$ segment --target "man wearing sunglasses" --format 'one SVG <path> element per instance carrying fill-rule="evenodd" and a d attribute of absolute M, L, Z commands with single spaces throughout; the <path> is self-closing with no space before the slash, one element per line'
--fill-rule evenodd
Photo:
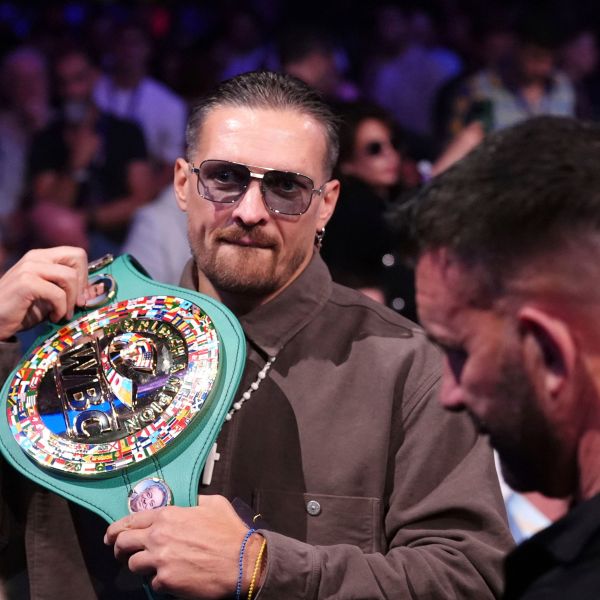
<path fill-rule="evenodd" d="M 491 455 L 468 418 L 443 411 L 436 401 L 440 357 L 417 326 L 353 290 L 333 284 L 318 251 L 324 229 L 334 209 L 340 184 L 330 176 L 338 154 L 335 118 L 316 94 L 299 80 L 272 73 L 249 73 L 224 83 L 192 111 L 187 132 L 187 156 L 177 160 L 174 179 L 178 204 L 186 212 L 193 260 L 186 268 L 182 282 L 226 303 L 240 319 L 246 335 L 248 358 L 238 396 L 217 439 L 216 460 L 204 471 L 197 508 L 168 507 L 136 513 L 109 526 L 102 545 L 93 514 L 75 514 L 83 553 L 71 548 L 71 560 L 91 573 L 89 579 L 77 578 L 77 585 L 110 591 L 110 598 L 137 598 L 124 590 L 128 570 L 146 576 L 154 589 L 189 598 L 247 597 L 252 579 L 261 599 L 438 598 L 495 598 L 499 593 L 501 560 L 510 543 Z M 112 553 L 128 566 L 118 574 Z M 258 529 L 246 538 L 249 526 Z"/>

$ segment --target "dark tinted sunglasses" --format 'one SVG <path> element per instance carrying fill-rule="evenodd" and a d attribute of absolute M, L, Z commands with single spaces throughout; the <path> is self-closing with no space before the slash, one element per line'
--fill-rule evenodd
<path fill-rule="evenodd" d="M 190 163 L 190 170 L 197 175 L 197 187 L 199 195 L 208 200 L 217 203 L 234 203 L 242 198 L 253 178 L 259 180 L 263 200 L 267 208 L 273 212 L 286 215 L 302 215 L 309 207 L 314 193 L 322 194 L 325 183 L 319 188 L 315 190 L 313 180 L 306 176 L 298 173 L 253 167 L 244 164 L 221 160 L 208 159 L 204 161 L 197 167 Z"/>
<path fill-rule="evenodd" d="M 364 154 L 367 156 L 377 156 L 383 153 L 385 147 L 391 147 L 398 152 L 400 149 L 400 144 L 398 140 L 394 140 L 389 141 L 391 142 L 374 141 L 367 143 L 364 147 Z"/>

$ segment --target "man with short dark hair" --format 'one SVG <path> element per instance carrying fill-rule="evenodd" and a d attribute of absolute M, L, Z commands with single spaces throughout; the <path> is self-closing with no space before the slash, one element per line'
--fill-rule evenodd
<path fill-rule="evenodd" d="M 124 240 L 130 221 L 136 210 L 149 201 L 156 192 L 147 160 L 146 147 L 141 129 L 133 122 L 115 117 L 100 110 L 93 101 L 93 88 L 97 72 L 89 56 L 81 48 L 69 48 L 56 57 L 53 67 L 60 103 L 60 111 L 56 118 L 33 138 L 29 159 L 29 172 L 33 209 L 31 218 L 35 232 L 34 241 L 38 244 L 49 245 L 72 244 L 86 247 L 94 259 L 109 251 L 117 251 Z"/>
<path fill-rule="evenodd" d="M 135 598 L 135 591 L 124 592 L 127 571 L 117 572 L 112 551 L 135 573 L 148 576 L 153 588 L 185 597 L 219 598 L 248 593 L 253 573 L 262 598 L 494 598 L 500 593 L 500 560 L 510 544 L 491 455 L 466 417 L 443 412 L 436 401 L 440 357 L 417 326 L 355 291 L 334 284 L 316 249 L 336 203 L 340 183 L 330 177 L 338 153 L 335 119 L 316 94 L 300 81 L 273 73 L 248 73 L 225 83 L 193 111 L 188 129 L 188 155 L 175 166 L 175 188 L 179 205 L 186 212 L 193 259 L 184 272 L 183 283 L 224 302 L 239 318 L 246 334 L 248 359 L 239 392 L 217 440 L 218 461 L 203 474 L 198 507 L 171 507 L 136 513 L 109 526 L 103 548 L 95 516 L 73 510 L 82 551 L 73 547 L 63 560 L 86 567 L 73 572 L 82 589 L 103 590 L 113 598 Z M 58 534 L 54 520 L 32 525 L 31 540 L 47 540 Z M 49 582 L 53 580 L 49 561 L 31 556 Z M 54 498 L 54 519 L 65 518 L 66 503 Z M 257 513 L 256 532 L 250 535 L 242 553 L 242 543 Z M 245 523 L 237 514 L 251 516 Z"/>
<path fill-rule="evenodd" d="M 173 160 L 183 152 L 187 108 L 184 100 L 165 84 L 150 76 L 149 72 L 152 59 L 152 45 L 147 27 L 139 22 L 128 21 L 116 27 L 113 32 L 113 40 L 107 60 L 111 67 L 110 72 L 101 76 L 95 84 L 94 93 L 94 100 L 101 109 L 115 116 L 136 122 L 142 129 L 157 189 L 161 189 L 171 180 Z"/>
<path fill-rule="evenodd" d="M 450 411 L 465 411 L 498 451 L 505 480 L 517 491 L 537 490 L 552 497 L 572 497 L 572 510 L 567 516 L 521 545 L 508 559 L 505 598 L 559 598 L 596 599 L 600 588 L 600 398 L 600 294 L 598 285 L 600 266 L 600 127 L 566 118 L 545 116 L 489 136 L 475 151 L 426 186 L 401 217 L 417 263 L 417 297 L 420 317 L 431 338 L 444 350 L 446 366 L 441 401 Z"/>
<path fill-rule="evenodd" d="M 457 88 L 447 118 L 444 135 L 453 138 L 474 122 L 479 122 L 486 131 L 496 131 L 516 124 L 532 117 L 544 115 L 575 116 L 575 91 L 569 77 L 557 68 L 556 61 L 559 42 L 561 36 L 554 18 L 548 18 L 544 7 L 524 16 L 514 27 L 517 31 L 515 48 L 496 64 L 489 64 L 466 79 Z"/>

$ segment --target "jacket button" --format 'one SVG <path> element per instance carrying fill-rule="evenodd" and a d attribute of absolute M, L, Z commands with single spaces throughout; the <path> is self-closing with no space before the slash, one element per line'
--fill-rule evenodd
<path fill-rule="evenodd" d="M 307 502 L 306 509 L 308 513 L 312 516 L 316 516 L 320 514 L 321 510 L 321 506 L 319 502 L 315 500 L 311 500 Z"/>

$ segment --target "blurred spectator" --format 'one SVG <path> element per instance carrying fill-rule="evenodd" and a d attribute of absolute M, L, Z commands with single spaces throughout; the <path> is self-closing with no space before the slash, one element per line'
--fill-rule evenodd
<path fill-rule="evenodd" d="M 143 130 L 149 155 L 156 173 L 156 192 L 172 179 L 173 164 L 176 158 L 182 155 L 184 148 L 184 138 L 187 109 L 183 100 L 161 83 L 148 76 L 148 65 L 151 53 L 151 46 L 145 30 L 136 24 L 130 23 L 120 28 L 115 36 L 110 74 L 99 78 L 95 87 L 94 96 L 97 105 L 103 110 L 120 117 L 130 119 L 137 122 Z"/>
<path fill-rule="evenodd" d="M 519 39 L 514 57 L 493 67 L 481 70 L 467 80 L 455 99 L 449 131 L 455 135 L 464 127 L 473 121 L 480 121 L 487 131 L 502 129 L 531 117 L 543 114 L 573 116 L 575 111 L 575 95 L 573 87 L 565 74 L 556 69 L 558 36 L 540 15 L 533 15 L 528 18 L 520 29 Z"/>
<path fill-rule="evenodd" d="M 518 38 L 509 21 L 491 23 L 482 34 L 479 39 L 480 56 L 482 60 L 481 67 L 503 72 L 506 65 L 510 65 L 517 51 Z"/>
<path fill-rule="evenodd" d="M 448 46 L 454 52 L 460 57 L 463 71 L 469 70 L 475 62 L 479 60 L 476 40 L 479 26 L 476 22 L 475 16 L 472 11 L 467 11 L 456 4 L 447 3 L 445 9 L 444 14 L 440 16 L 442 20 L 440 24 L 443 28 L 443 38 Z M 486 4 L 485 9 L 488 14 L 492 9 L 491 4 Z"/>
<path fill-rule="evenodd" d="M 402 178 L 403 156 L 395 125 L 389 114 L 379 107 L 364 103 L 353 103 L 344 107 L 340 132 L 340 154 L 337 171 L 341 182 L 341 190 L 335 212 L 328 225 L 321 253 L 332 273 L 333 279 L 342 284 L 359 289 L 379 302 L 390 305 L 412 319 L 416 319 L 412 273 L 401 266 L 392 250 L 394 246 L 393 238 L 385 223 L 384 214 L 390 203 L 396 199 L 403 186 Z"/>
<path fill-rule="evenodd" d="M 425 49 L 433 60 L 439 65 L 444 75 L 445 80 L 456 76 L 461 72 L 463 67 L 461 59 L 457 53 L 441 44 L 438 27 L 436 22 L 430 13 L 422 9 L 415 9 L 409 17 L 409 36 L 412 43 Z"/>
<path fill-rule="evenodd" d="M 366 61 L 366 74 L 365 87 L 366 95 L 378 104 L 386 108 L 401 126 L 423 135 L 430 135 L 432 131 L 432 112 L 435 95 L 439 88 L 451 75 L 424 47 L 411 41 L 409 15 L 400 6 L 386 5 L 375 10 L 375 28 L 373 32 L 373 42 L 374 48 Z"/>
<path fill-rule="evenodd" d="M 158 281 L 173 284 L 178 284 L 185 264 L 191 257 L 187 234 L 187 218 L 177 204 L 173 185 L 168 185 L 153 202 L 141 208 L 136 214 L 126 241 L 123 247 L 123 252 L 133 255 L 146 269 L 152 277 Z"/>
<path fill-rule="evenodd" d="M 272 45 L 264 42 L 260 22 L 256 14 L 246 7 L 237 6 L 225 9 L 226 16 L 225 21 L 226 25 L 224 34 L 217 42 L 213 48 L 212 55 L 219 66 L 219 80 L 228 79 L 244 72 L 276 68 L 276 61 L 275 52 Z"/>
<path fill-rule="evenodd" d="M 576 105 L 576 117 L 584 119 L 599 118 L 600 108 L 597 104 L 598 98 L 593 98 L 590 86 L 590 78 L 596 71 L 598 64 L 598 46 L 595 32 L 590 28 L 586 26 L 578 28 L 568 35 L 560 50 L 559 59 L 560 68 L 569 78 L 575 89 Z"/>
<path fill-rule="evenodd" d="M 357 100 L 359 93 L 357 86 L 345 78 L 340 65 L 344 58 L 327 33 L 315 27 L 304 26 L 290 29 L 285 32 L 281 39 L 279 47 L 281 68 L 286 73 L 293 75 L 319 91 L 329 100 L 338 101 L 352 101 Z"/>
<path fill-rule="evenodd" d="M 444 148 L 457 132 L 456 123 L 452 123 L 454 117 L 453 112 L 462 109 L 462 105 L 456 108 L 457 97 L 462 98 L 466 95 L 464 90 L 468 87 L 468 81 L 476 72 L 483 71 L 504 73 L 507 65 L 513 61 L 516 51 L 517 39 L 512 20 L 503 11 L 494 11 L 492 15 L 478 26 L 477 33 L 471 42 L 475 49 L 467 67 L 464 72 L 446 82 L 437 93 L 434 105 L 433 121 L 434 125 L 434 135 L 439 148 Z M 465 104 L 469 104 L 469 99 L 464 99 Z"/>
<path fill-rule="evenodd" d="M 600 19 L 600 7 L 582 1 L 549 3 L 533 20 L 533 27 L 523 29 L 517 53 L 515 15 L 525 2 L 461 2 L 442 0 L 424 3 L 364 3 L 348 9 L 340 0 L 332 3 L 286 3 L 281 0 L 232 1 L 216 7 L 197 3 L 46 3 L 39 7 L 10 0 L 0 5 L 0 44 L 8 66 L 18 39 L 44 49 L 44 54 L 52 57 L 68 38 L 82 39 L 108 74 L 98 80 L 94 95 L 105 111 L 135 119 L 142 128 L 155 171 L 156 194 L 171 180 L 173 160 L 183 152 L 186 104 L 173 90 L 188 100 L 209 89 L 218 80 L 244 70 L 277 66 L 301 78 L 333 100 L 345 101 L 367 96 L 388 108 L 403 126 L 402 140 L 411 158 L 434 162 L 440 150 L 453 143 L 437 164 L 444 165 L 473 144 L 481 132 L 475 125 L 457 140 L 452 137 L 469 123 L 480 122 L 489 130 L 538 113 L 569 114 L 575 109 L 580 117 L 600 118 L 600 78 L 597 74 L 595 30 Z M 22 196 L 23 166 L 28 140 L 34 129 L 47 125 L 49 111 L 42 56 L 30 48 L 24 67 L 19 58 L 19 70 L 26 75 L 4 71 L 1 93 L 5 96 L 0 116 L 0 235 L 20 231 L 11 219 L 9 227 L 1 225 Z M 568 78 L 554 69 L 556 40 L 548 40 L 547 20 L 560 9 L 568 16 L 560 21 L 562 30 L 573 30 L 572 23 L 583 23 L 561 48 L 559 65 Z M 58 205 L 54 204 L 55 228 L 62 228 L 76 239 L 85 225 L 73 222 L 73 214 L 67 211 L 58 218 Z M 404 156 L 401 167 L 404 181 L 414 185 L 416 177 L 412 162 Z M 464 78 L 452 76 L 462 63 L 465 67 Z M 432 116 L 432 98 L 438 95 L 434 120 Z M 345 41 L 343 47 L 337 44 L 332 34 Z M 352 83 L 360 76 L 362 86 Z M 567 82 L 573 80 L 575 95 Z"/>
<path fill-rule="evenodd" d="M 1 66 L 0 77 L 4 103 L 0 112 L 0 269 L 1 272 L 7 249 L 18 242 L 18 229 L 17 212 L 20 207 L 25 190 L 25 179 L 27 156 L 32 135 L 47 125 L 51 115 L 47 66 L 41 53 L 32 47 L 20 47 L 6 55 Z"/>
<path fill-rule="evenodd" d="M 95 105 L 92 94 L 97 72 L 85 53 L 80 50 L 68 50 L 57 58 L 54 67 L 58 94 L 60 98 L 60 114 L 49 126 L 35 136 L 29 161 L 32 192 L 32 222 L 38 243 L 45 245 L 71 244 L 88 248 L 92 257 L 107 251 L 117 251 L 123 241 L 131 218 L 136 209 L 150 199 L 153 189 L 142 132 L 136 124 L 102 112 Z"/>

